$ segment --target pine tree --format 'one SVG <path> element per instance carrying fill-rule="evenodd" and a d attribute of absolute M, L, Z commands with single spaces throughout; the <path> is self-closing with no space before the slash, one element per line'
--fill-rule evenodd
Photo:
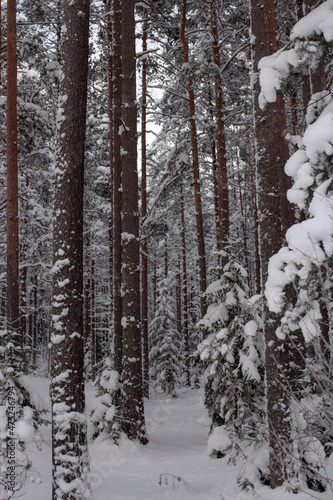
<path fill-rule="evenodd" d="M 83 370 L 83 187 L 83 178 L 88 68 L 88 48 L 90 0 L 81 0 L 77 2 L 64 4 L 64 24 L 66 28 L 62 43 L 63 65 L 63 77 L 60 90 L 58 116 L 58 143 L 56 173 L 54 213 L 53 284 L 53 331 L 51 339 L 52 371 L 51 391 L 52 409 L 53 487 L 52 496 L 53 500 L 90 498 L 90 489 L 88 477 L 88 467 L 86 425 L 84 413 L 85 401 Z"/>
<path fill-rule="evenodd" d="M 122 406 L 123 430 L 130 439 L 138 439 L 143 443 L 147 442 L 145 427 L 143 392 L 140 308 L 139 231 L 138 188 L 137 157 L 137 137 L 136 80 L 135 33 L 134 0 L 122 3 L 122 31 L 123 35 L 122 56 L 122 125 L 119 131 L 121 138 L 122 198 L 122 287 L 121 291 L 122 299 L 122 323 L 123 339 Z M 124 42 L 126 38 L 126 46 Z"/>

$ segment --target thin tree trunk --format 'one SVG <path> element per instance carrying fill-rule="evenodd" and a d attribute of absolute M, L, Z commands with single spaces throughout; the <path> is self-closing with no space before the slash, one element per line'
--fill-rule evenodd
<path fill-rule="evenodd" d="M 196 126 L 195 107 L 195 96 L 194 91 L 193 82 L 191 79 L 188 83 L 189 106 L 191 139 L 194 185 L 194 195 L 196 215 L 197 240 L 198 248 L 199 282 L 200 294 L 201 318 L 206 314 L 207 308 L 206 299 L 204 295 L 207 287 L 207 278 L 204 234 L 202 208 L 200 181 L 199 156 L 198 151 L 198 143 Z M 186 26 L 187 4 L 187 0 L 183 0 L 182 7 L 181 39 L 183 47 L 184 59 L 185 64 L 189 64 L 189 48 L 188 41 L 186 37 Z"/>
<path fill-rule="evenodd" d="M 239 167 L 239 162 L 237 158 L 237 178 L 239 198 L 239 202 L 241 214 L 241 223 L 243 235 L 243 250 L 245 269 L 249 269 L 248 247 L 247 228 L 247 219 L 246 208 L 244 204 L 242 189 L 242 184 L 241 173 Z M 249 280 L 249 275 L 248 278 Z"/>
<path fill-rule="evenodd" d="M 123 429 L 130 439 L 139 439 L 143 444 L 147 443 L 145 425 L 143 397 L 142 356 L 140 314 L 139 225 L 137 153 L 137 141 L 136 72 L 135 35 L 135 19 L 134 14 L 135 0 L 128 0 L 122 3 L 122 34 L 124 43 L 122 49 L 122 72 L 123 76 L 122 91 L 122 131 L 121 135 L 122 143 L 122 282 L 122 307 L 123 345 Z"/>
<path fill-rule="evenodd" d="M 64 2 L 64 32 L 62 49 L 63 59 L 63 78 L 61 84 L 59 103 L 58 139 L 55 188 L 54 217 L 54 263 L 52 271 L 53 277 L 53 331 L 51 339 L 52 371 L 51 389 L 52 411 L 53 481 L 52 500 L 78 500 L 90 496 L 89 491 L 86 423 L 84 414 L 85 406 L 85 397 L 83 371 L 84 367 L 83 296 L 83 208 L 84 160 L 87 90 L 88 64 L 89 15 L 90 5 L 89 0 L 77 0 L 73 2 Z"/>
<path fill-rule="evenodd" d="M 143 369 L 144 391 L 144 396 L 149 397 L 149 358 L 148 335 L 148 247 L 147 240 L 144 238 L 142 245 L 142 273 L 141 277 L 142 295 L 142 308 L 141 313 L 142 331 L 143 353 Z M 147 61 L 144 55 L 142 62 L 142 97 L 141 140 L 141 220 L 144 221 L 147 214 L 147 158 L 146 135 L 147 107 Z M 147 50 L 147 42 L 148 22 L 145 18 L 143 26 L 142 50 L 144 54 Z M 144 11 L 146 16 L 147 11 Z"/>
<path fill-rule="evenodd" d="M 12 336 L 12 340 L 16 346 L 23 347 L 23 341 L 19 327 L 19 235 L 18 212 L 18 161 L 17 142 L 18 138 L 17 125 L 17 55 L 16 32 L 16 0 L 13 0 L 7 3 L 7 285 L 6 302 L 7 326 L 9 334 Z"/>
<path fill-rule="evenodd" d="M 219 198 L 217 180 L 217 163 L 216 144 L 215 135 L 213 131 L 211 134 L 211 143 L 212 165 L 213 184 L 214 202 L 215 221 L 216 233 L 216 247 L 219 248 Z M 209 110 L 210 118 L 213 123 L 214 120 L 214 115 L 212 99 L 212 95 L 211 86 L 208 86 L 208 94 Z"/>
<path fill-rule="evenodd" d="M 217 25 L 217 19 L 216 0 L 211 0 L 210 4 L 211 12 L 211 31 L 213 39 L 212 43 L 213 57 L 216 72 L 215 81 L 215 100 L 216 122 L 216 148 L 217 152 L 216 165 L 216 176 L 218 196 L 219 201 L 218 208 L 218 234 L 217 243 L 218 250 L 224 250 L 228 242 L 229 228 L 229 211 L 228 188 L 228 176 L 226 156 L 226 148 L 225 129 L 223 107 L 223 96 L 221 76 L 220 72 L 221 68 L 218 30 Z M 221 259 L 222 265 L 226 264 L 225 259 Z"/>
<path fill-rule="evenodd" d="M 122 225 L 122 172 L 121 139 L 122 121 L 121 117 L 122 97 L 122 57 L 121 53 L 122 35 L 121 31 L 122 25 L 121 4 L 120 0 L 114 0 L 114 55 L 113 68 L 114 72 L 113 105 L 114 137 L 113 136 L 114 154 L 113 195 L 113 264 L 114 302 L 114 368 L 121 376 L 122 370 L 122 300 L 121 293 L 122 271 L 122 245 L 121 241 Z"/>
<path fill-rule="evenodd" d="M 110 159 L 110 183 L 109 190 L 110 206 L 109 229 L 110 255 L 109 259 L 110 279 L 110 293 L 111 325 L 113 325 L 114 286 L 114 277 L 113 273 L 114 265 L 113 244 L 114 236 L 113 238 L 114 226 L 114 206 L 113 202 L 114 184 L 114 59 L 113 55 L 114 47 L 112 17 L 112 8 L 113 0 L 108 0 L 107 5 L 107 23 L 108 45 L 107 49 L 108 63 L 108 86 L 109 108 L 109 131 L 110 149 L 109 153 Z"/>

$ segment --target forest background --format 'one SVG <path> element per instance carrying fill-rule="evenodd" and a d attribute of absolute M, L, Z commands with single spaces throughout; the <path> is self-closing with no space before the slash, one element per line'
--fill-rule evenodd
<path fill-rule="evenodd" d="M 286 483 L 295 493 L 305 485 L 318 493 L 333 487 L 326 468 L 332 453 L 332 163 L 331 51 L 333 36 L 333 1 L 284 2 L 200 1 L 53 1 L 14 0 L 1 3 L 1 134 L 0 181 L 3 230 L 1 240 L 1 377 L 3 459 L 8 461 L 11 397 L 18 418 L 14 430 L 21 447 L 45 418 L 25 382 L 24 374 L 35 372 L 51 377 L 53 453 L 53 498 L 90 498 L 84 391 L 84 380 L 94 380 L 97 390 L 95 408 L 91 416 L 95 429 L 94 438 L 119 440 L 123 434 L 147 444 L 143 397 L 154 397 L 159 391 L 176 398 L 178 387 L 196 387 L 204 380 L 206 406 L 211 419 L 210 454 L 215 457 L 245 455 L 248 462 L 239 485 L 250 491 L 256 481 L 276 487 Z M 4 499 L 10 490 L 8 467 L 2 483 Z"/>

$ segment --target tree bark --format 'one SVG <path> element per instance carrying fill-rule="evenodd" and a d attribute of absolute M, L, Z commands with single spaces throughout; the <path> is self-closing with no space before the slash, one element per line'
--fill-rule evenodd
<path fill-rule="evenodd" d="M 113 244 L 114 236 L 114 205 L 113 201 L 114 187 L 114 112 L 114 59 L 113 55 L 114 47 L 114 43 L 112 19 L 112 8 L 113 0 L 107 0 L 107 32 L 108 44 L 107 49 L 108 71 L 108 82 L 109 114 L 109 135 L 110 143 L 109 141 L 110 173 L 110 183 L 109 190 L 110 206 L 109 229 L 110 259 L 109 257 L 110 281 L 111 324 L 113 324 L 114 287 L 114 277 L 113 273 L 114 265 Z"/>
<path fill-rule="evenodd" d="M 276 103 L 269 105 L 263 112 L 258 105 L 259 85 L 258 78 L 255 78 L 254 97 L 257 178 L 259 218 L 260 223 L 259 230 L 261 265 L 261 287 L 262 291 L 267 277 L 269 259 L 282 246 L 283 240 L 281 205 L 282 196 L 285 192 L 282 180 L 282 175 L 288 154 L 283 135 L 285 124 L 283 98 L 280 94 Z M 286 363 L 288 362 L 287 343 L 279 340 L 275 333 L 278 325 L 278 319 L 266 310 L 265 317 L 265 365 L 266 379 L 267 421 L 269 434 L 270 456 L 269 461 L 271 486 L 274 488 L 281 485 L 287 478 L 288 465 L 291 453 L 290 391 L 286 390 Z M 251 0 L 251 30 L 255 42 L 252 48 L 254 71 L 257 71 L 258 63 L 261 58 L 275 52 L 277 48 L 276 37 L 276 22 L 274 0 L 268 0 L 264 8 L 260 0 Z"/>
<path fill-rule="evenodd" d="M 114 309 L 114 368 L 121 376 L 122 372 L 122 328 L 121 324 L 122 316 L 122 300 L 121 293 L 122 271 L 122 245 L 121 241 L 122 223 L 122 169 L 121 140 L 122 120 L 121 116 L 122 102 L 122 56 L 121 52 L 122 48 L 122 21 L 121 4 L 120 0 L 114 0 L 114 56 L 113 69 L 114 73 L 113 78 L 114 83 L 113 94 L 113 110 L 114 132 L 113 144 L 114 148 L 113 198 L 113 257 Z"/>
<path fill-rule="evenodd" d="M 229 228 L 229 211 L 228 188 L 228 175 L 226 157 L 226 148 L 225 129 L 223 107 L 223 100 L 222 81 L 220 72 L 221 68 L 218 30 L 217 23 L 217 19 L 216 0 L 211 0 L 210 4 L 211 14 L 211 31 L 213 40 L 212 43 L 213 59 L 216 73 L 215 78 L 215 103 L 216 125 L 216 179 L 218 199 L 217 234 L 217 246 L 218 250 L 224 250 L 228 242 Z M 222 269 L 226 262 L 222 258 Z"/>
<path fill-rule="evenodd" d="M 123 360 L 123 429 L 130 439 L 138 439 L 143 443 L 147 442 L 145 427 L 143 396 L 142 358 L 140 313 L 139 226 L 138 189 L 137 156 L 137 133 L 136 80 L 135 27 L 134 9 L 136 0 L 128 0 L 122 3 L 122 34 L 123 38 L 122 55 L 122 119 L 121 140 L 122 154 L 121 159 L 122 171 L 122 291 Z"/>
<path fill-rule="evenodd" d="M 207 286 L 207 280 L 206 261 L 204 235 L 202 208 L 200 181 L 199 157 L 198 150 L 198 143 L 196 126 L 195 107 L 195 96 L 192 78 L 188 82 L 188 87 L 190 122 L 190 127 L 192 151 L 193 174 L 194 180 L 194 195 L 196 215 L 197 240 L 198 248 L 199 283 L 200 293 L 201 318 L 206 314 L 207 308 L 206 298 L 204 296 Z M 187 0 L 183 0 L 182 7 L 181 39 L 183 47 L 184 64 L 189 65 L 189 45 L 186 36 L 186 26 L 187 4 Z"/>
<path fill-rule="evenodd" d="M 141 313 L 142 331 L 143 353 L 143 368 L 144 390 L 144 395 L 149 398 L 149 358 L 148 335 L 148 247 L 147 240 L 144 238 L 142 245 L 142 273 L 141 277 L 142 295 L 142 308 Z M 141 140 L 141 219 L 143 222 L 147 214 L 147 147 L 146 143 L 147 101 L 147 60 L 144 55 L 142 62 L 142 97 Z M 144 54 L 147 50 L 148 21 L 145 18 L 143 25 L 142 51 Z"/>
<path fill-rule="evenodd" d="M 54 207 L 54 243 L 53 247 L 54 263 L 52 271 L 53 277 L 53 330 L 51 338 L 52 379 L 51 384 L 52 417 L 53 473 L 52 500 L 76 500 L 90 497 L 89 491 L 86 423 L 84 415 L 85 403 L 84 379 L 83 284 L 83 206 L 84 160 L 87 90 L 89 22 L 90 0 L 77 0 L 73 2 L 64 2 L 64 25 L 62 45 L 63 63 L 63 77 L 60 90 L 58 114 L 58 144 L 56 158 L 55 198 Z"/>

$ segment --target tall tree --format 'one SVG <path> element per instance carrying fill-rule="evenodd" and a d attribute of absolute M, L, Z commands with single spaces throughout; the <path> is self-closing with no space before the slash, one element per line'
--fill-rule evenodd
<path fill-rule="evenodd" d="M 198 141 L 196 125 L 196 120 L 195 97 L 193 80 L 190 78 L 187 83 L 189 104 L 189 113 L 192 153 L 192 157 L 194 184 L 194 194 L 196 213 L 197 241 L 198 247 L 199 286 L 201 295 L 200 299 L 201 311 L 201 317 L 205 315 L 207 309 L 206 300 L 204 296 L 207 284 L 206 258 L 205 247 L 203 222 L 202 205 L 200 182 L 199 155 L 198 150 Z M 189 43 L 186 34 L 187 4 L 187 0 L 183 0 L 182 7 L 182 15 L 181 30 L 180 34 L 183 47 L 184 66 L 187 67 L 189 64 Z"/>
<path fill-rule="evenodd" d="M 138 439 L 143 443 L 147 442 L 145 427 L 143 399 L 142 357 L 140 311 L 140 284 L 139 231 L 138 184 L 137 159 L 137 115 L 136 92 L 136 69 L 134 0 L 129 0 L 121 3 L 122 23 L 122 111 L 121 144 L 122 190 L 122 309 L 123 344 L 123 427 L 129 439 Z"/>
<path fill-rule="evenodd" d="M 229 213 L 228 190 L 228 176 L 226 156 L 226 148 L 225 129 L 223 107 L 223 98 L 220 53 L 217 12 L 216 0 L 212 0 L 210 4 L 211 14 L 211 31 L 213 40 L 212 44 L 213 58 L 215 69 L 215 103 L 216 125 L 216 167 L 215 172 L 217 192 L 217 207 L 218 211 L 217 218 L 217 244 L 218 250 L 224 250 L 228 242 L 229 228 Z"/>
<path fill-rule="evenodd" d="M 285 116 L 283 96 L 279 95 L 276 103 L 269 105 L 264 111 L 259 108 L 259 82 L 257 77 L 254 89 L 255 130 L 256 146 L 256 164 L 257 172 L 260 228 L 261 280 L 261 286 L 265 283 L 267 276 L 269 259 L 282 244 L 284 234 L 282 228 L 286 223 L 286 216 L 282 216 L 281 206 L 286 211 L 287 202 L 281 203 L 282 194 L 285 198 L 284 165 L 288 156 L 288 149 L 283 137 L 283 132 L 285 128 Z M 290 394 L 285 389 L 286 365 L 288 361 L 286 350 L 286 343 L 276 336 L 277 318 L 272 317 L 266 310 L 265 333 L 265 359 L 267 414 L 270 450 L 270 481 L 273 488 L 282 484 L 287 477 L 288 464 L 288 457 L 291 452 Z M 277 29 L 274 0 L 269 0 L 264 10 L 260 1 L 256 0 L 251 0 L 251 30 L 254 41 L 252 47 L 254 71 L 257 71 L 258 64 L 260 59 L 276 51 L 277 47 L 276 37 Z M 269 127 L 273 127 L 274 133 L 269 133 Z"/>
<path fill-rule="evenodd" d="M 122 123 L 121 118 L 122 96 L 122 56 L 121 52 L 122 48 L 122 23 L 121 4 L 120 0 L 114 0 L 113 8 L 114 12 L 113 27 L 114 25 L 114 46 L 113 79 L 114 84 L 113 91 L 113 128 L 114 134 L 113 138 L 114 158 L 113 181 L 113 257 L 114 311 L 114 368 L 121 376 L 122 370 L 122 327 L 121 322 L 122 316 L 121 279 L 122 257 L 122 245 L 121 241 L 122 223 L 121 217 L 122 205 L 122 179 L 121 131 Z"/>
<path fill-rule="evenodd" d="M 147 214 L 147 46 L 148 22 L 147 17 L 143 20 L 142 45 L 142 50 L 143 54 L 142 65 L 142 102 L 141 135 L 141 218 L 143 222 Z M 142 276 L 141 280 L 142 290 L 142 308 L 141 312 L 142 330 L 143 358 L 144 396 L 149 397 L 149 363 L 148 340 L 148 245 L 145 238 L 142 244 Z M 146 8 L 143 13 L 146 17 L 148 14 Z"/>
<path fill-rule="evenodd" d="M 64 26 L 62 41 L 63 73 L 60 89 L 58 115 L 58 143 L 56 159 L 55 198 L 54 204 L 53 291 L 53 331 L 51 339 L 52 373 L 51 388 L 52 410 L 53 478 L 53 500 L 76 500 L 90 497 L 90 489 L 88 479 L 88 467 L 86 425 L 84 414 L 85 400 L 83 371 L 84 359 L 83 308 L 83 207 L 84 161 L 86 114 L 90 0 L 79 0 L 75 2 L 64 2 L 63 20 Z"/>

